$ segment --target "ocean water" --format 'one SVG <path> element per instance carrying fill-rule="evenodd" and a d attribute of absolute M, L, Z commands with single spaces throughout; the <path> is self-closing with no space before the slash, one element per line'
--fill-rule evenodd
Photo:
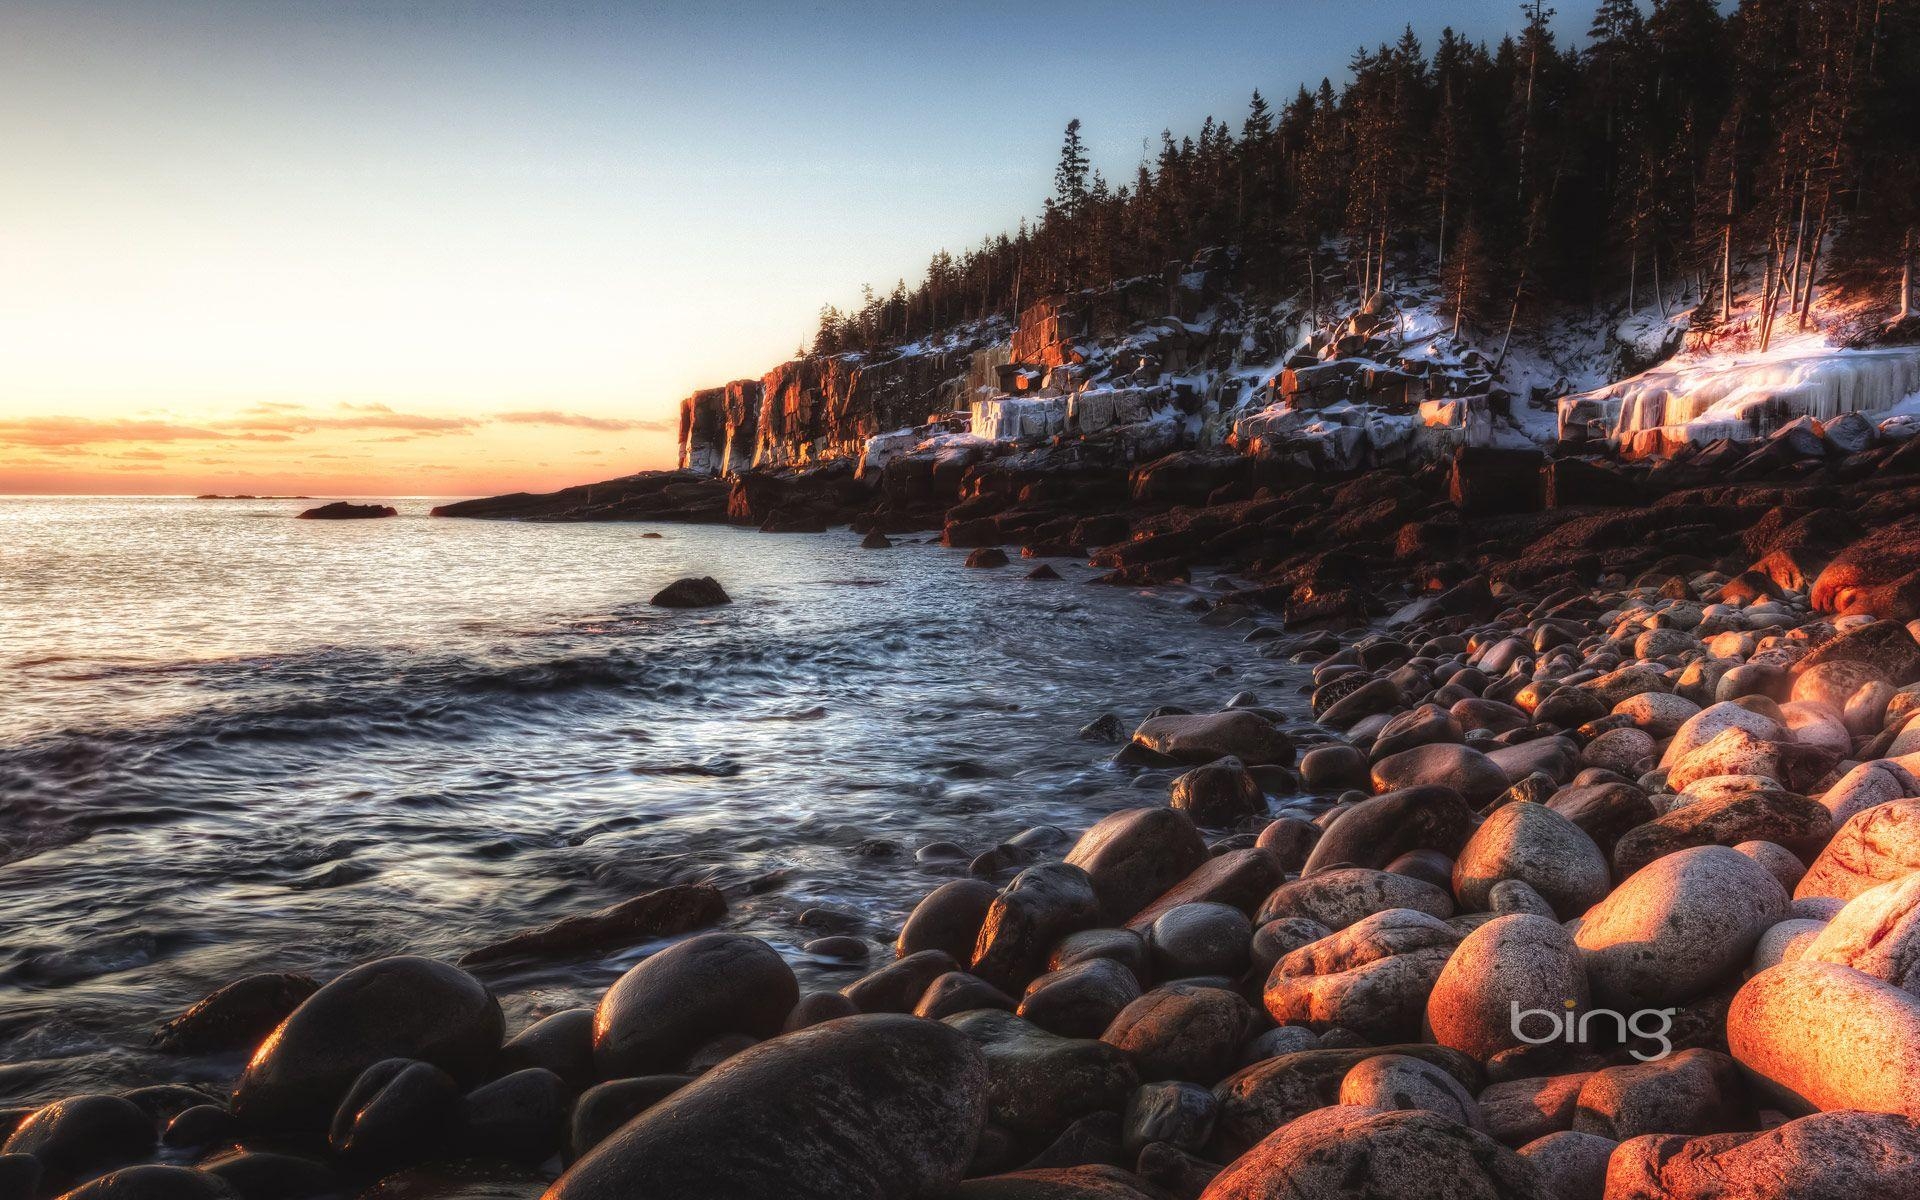
<path fill-rule="evenodd" d="M 1182 589 L 1144 593 L 1086 585 L 1083 564 L 1057 563 L 1066 583 L 1025 582 L 1024 567 L 967 571 L 958 552 L 919 543 L 866 552 L 850 534 L 770 535 L 726 527 L 496 523 L 427 518 L 430 501 L 402 502 L 400 518 L 351 522 L 294 521 L 300 501 L 0 497 L 0 1104 L 163 1080 L 223 1079 L 238 1064 L 171 1058 L 146 1049 L 151 1029 L 212 989 L 257 970 L 302 970 L 323 978 L 357 962 L 402 951 L 451 958 L 497 938 L 674 882 L 711 881 L 728 890 L 731 926 L 772 940 L 811 986 L 840 986 L 860 970 L 804 955 L 808 908 L 840 911 L 881 948 L 920 895 L 963 868 L 917 864 L 914 849 L 944 839 L 977 853 L 1034 824 L 1077 830 L 1113 809 L 1163 800 L 1166 774 L 1132 775 L 1074 732 L 1108 709 L 1133 723 L 1158 703 L 1217 704 L 1244 687 L 1279 702 L 1299 680 L 1181 610 Z M 584 959 L 482 972 L 509 1010 L 509 1025 L 593 999 L 649 946 Z M 687 573 L 719 577 L 737 603 L 690 613 L 650 608 L 647 597 Z"/>

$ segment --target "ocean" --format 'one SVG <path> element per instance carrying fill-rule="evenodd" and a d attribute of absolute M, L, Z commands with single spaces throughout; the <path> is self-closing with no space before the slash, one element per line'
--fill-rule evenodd
<path fill-rule="evenodd" d="M 1239 633 L 1206 628 L 1180 607 L 1192 593 L 1088 587 L 1085 564 L 1055 561 L 1066 582 L 1025 581 L 1026 565 L 969 571 L 960 552 L 912 541 L 870 552 L 852 534 L 772 535 L 726 527 L 484 522 L 428 518 L 432 500 L 398 501 L 399 518 L 335 523 L 293 520 L 308 501 L 0 497 L 0 1104 L 228 1072 L 236 1064 L 175 1059 L 146 1049 L 152 1028 L 213 989 L 255 971 L 303 971 L 324 979 L 357 962 L 404 951 L 451 959 L 486 942 L 674 882 L 711 881 L 728 890 L 729 926 L 774 942 L 810 986 L 842 986 L 862 968 L 809 957 L 799 947 L 822 931 L 808 910 L 836 913 L 872 942 L 875 956 L 919 897 L 965 865 L 916 862 L 917 848 L 946 840 L 976 854 L 1035 824 L 1077 831 L 1116 808 L 1164 802 L 1166 774 L 1130 774 L 1075 731 L 1107 710 L 1130 726 L 1158 704 L 1217 705 L 1246 687 L 1278 702 L 1305 670 L 1247 655 Z M 510 1025 L 591 1000 L 651 946 L 482 974 L 507 1006 Z M 737 601 L 727 608 L 671 612 L 646 603 L 669 580 L 715 575 Z"/>

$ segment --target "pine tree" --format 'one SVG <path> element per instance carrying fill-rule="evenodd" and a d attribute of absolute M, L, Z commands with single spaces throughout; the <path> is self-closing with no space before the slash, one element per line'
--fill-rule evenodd
<path fill-rule="evenodd" d="M 1053 200 L 1057 210 L 1066 221 L 1073 222 L 1079 218 L 1088 196 L 1089 164 L 1081 138 L 1081 121 L 1073 117 L 1066 126 L 1058 164 L 1055 171 Z"/>

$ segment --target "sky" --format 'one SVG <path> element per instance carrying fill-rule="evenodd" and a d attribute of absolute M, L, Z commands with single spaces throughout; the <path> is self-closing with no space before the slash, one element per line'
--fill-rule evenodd
<path fill-rule="evenodd" d="M 917 278 L 936 249 L 960 250 L 1040 209 L 1066 121 L 1081 118 L 1095 167 L 1125 179 L 1162 128 L 1194 133 L 1209 112 L 1238 122 L 1253 87 L 1277 101 L 1342 70 L 1355 47 L 1393 39 L 1408 22 L 1430 47 L 1442 25 L 1491 41 L 1520 24 L 1515 0 L 1272 0 L 1044 4 L 941 2 L 606 3 L 313 0 L 6 0 L 0 21 L 0 493 L 463 495 L 552 488 L 673 464 L 678 401 L 695 388 L 765 373 L 809 336 L 822 303 L 855 304 L 861 284 Z M 1567 0 L 1556 31 L 1577 40 L 1592 5 Z"/>

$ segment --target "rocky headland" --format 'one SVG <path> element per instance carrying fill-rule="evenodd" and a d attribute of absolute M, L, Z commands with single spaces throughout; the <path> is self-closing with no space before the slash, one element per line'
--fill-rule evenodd
<path fill-rule="evenodd" d="M 0 1196 L 110 1198 L 346 1196 L 1209 1200 L 1340 1196 L 1659 1199 L 1920 1196 L 1920 977 L 1912 972 L 1920 864 L 1920 447 L 1897 416 L 1777 414 L 1772 428 L 1640 456 L 1593 436 L 1527 440 L 1529 399 L 1486 397 L 1485 424 L 1426 424 L 1407 390 L 1487 387 L 1464 355 L 1397 381 L 1371 366 L 1340 369 L 1325 406 L 1355 422 L 1281 422 L 1322 387 L 1304 361 L 1277 376 L 1283 397 L 1250 413 L 1160 379 L 1181 416 L 989 438 L 936 423 L 889 451 L 855 435 L 890 421 L 852 374 L 815 373 L 838 407 L 781 400 L 785 466 L 730 472 L 689 433 L 689 469 L 442 509 L 448 515 L 741 521 L 780 531 L 850 523 L 874 550 L 925 529 L 984 568 L 1084 554 L 1110 585 L 1182 586 L 1203 566 L 1215 583 L 1191 593 L 1198 620 L 1244 632 L 1247 662 L 1310 670 L 1308 692 L 1249 690 L 1138 720 L 1093 713 L 1079 737 L 1161 796 L 1071 832 L 1037 827 L 996 846 L 920 848 L 954 866 L 889 939 L 894 958 L 839 990 L 806 990 L 775 946 L 729 930 L 725 896 L 705 884 L 673 886 L 477 948 L 457 964 L 405 956 L 371 962 L 326 981 L 272 974 L 234 981 L 155 1035 L 182 1059 L 242 1051 L 247 1063 L 228 1091 L 165 1085 L 0 1114 Z M 510 1030 L 478 971 L 498 961 L 562 960 L 662 942 L 589 1007 Z M 1368 300 L 1321 347 L 1380 355 L 1386 300 Z M 655 603 L 721 602 L 719 583 L 690 579 Z M 1218 347 L 1186 325 L 1163 343 L 1204 362 Z M 1035 411 L 1091 413 L 1080 388 Z M 794 468 L 819 444 L 862 449 Z M 1059 351 L 1058 370 L 1112 355 Z"/>

